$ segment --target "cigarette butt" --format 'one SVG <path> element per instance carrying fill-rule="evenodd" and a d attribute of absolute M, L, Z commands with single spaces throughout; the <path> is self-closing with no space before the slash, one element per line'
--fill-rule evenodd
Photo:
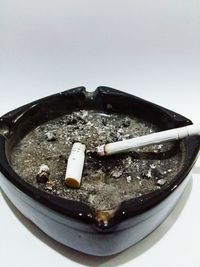
<path fill-rule="evenodd" d="M 75 188 L 80 188 L 82 176 L 83 168 L 84 167 L 85 153 L 86 146 L 84 144 L 78 143 L 74 143 L 72 147 L 72 149 L 70 155 L 68 159 L 66 172 L 65 179 L 65 183 L 68 187 Z"/>
<path fill-rule="evenodd" d="M 135 150 L 137 148 L 155 144 L 176 140 L 180 140 L 186 137 L 196 135 L 200 135 L 200 126 L 198 125 L 192 125 L 194 124 L 186 126 L 172 129 L 154 133 L 125 140 L 101 145 L 97 147 L 96 148 L 97 155 L 101 157 L 101 156 L 105 156 L 120 153 L 130 152 Z"/>
<path fill-rule="evenodd" d="M 96 148 L 96 151 L 97 155 L 101 157 L 101 156 L 105 156 L 106 154 L 105 148 L 105 144 L 101 145 Z"/>

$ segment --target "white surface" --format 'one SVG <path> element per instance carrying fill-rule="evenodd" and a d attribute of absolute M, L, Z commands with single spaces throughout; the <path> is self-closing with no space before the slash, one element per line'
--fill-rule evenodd
<path fill-rule="evenodd" d="M 1 222 L 0 234 L 1 238 L 0 260 L 1 266 L 10 267 L 21 267 L 29 266 L 42 266 L 46 267 L 61 266 L 102 266 L 106 267 L 123 266 L 135 266 L 140 267 L 153 266 L 157 267 L 162 266 L 186 267 L 190 266 L 195 267 L 200 267 L 199 244 L 200 231 L 199 198 L 200 179 L 199 175 L 193 175 L 193 180 L 189 184 L 180 201 L 174 210 L 161 226 L 142 241 L 122 253 L 112 257 L 102 258 L 89 256 L 76 252 L 57 243 L 45 235 L 20 214 L 2 195 L 0 198 Z"/>
<path fill-rule="evenodd" d="M 125 0 L 121 1 L 113 0 L 108 1 L 82 0 L 69 1 L 59 0 L 24 1 L 0 0 L 0 115 L 35 99 L 66 89 L 81 85 L 85 85 L 90 91 L 101 85 L 105 85 L 124 90 L 174 110 L 190 118 L 195 122 L 199 122 L 200 54 L 200 2 L 196 0 L 172 0 L 164 1 L 156 0 L 150 1 L 140 0 L 132 1 Z M 86 256 L 58 244 L 42 233 L 22 216 L 0 195 L 0 213 L 1 219 L 0 238 L 0 266 L 7 267 L 13 267 L 34 266 L 52 267 L 57 266 L 128 266 L 147 267 L 151 266 L 200 267 L 199 239 L 200 235 L 200 197 L 199 190 L 200 186 L 199 167 L 194 170 L 193 181 L 189 186 L 181 201 L 174 211 L 164 223 L 146 239 L 123 253 L 113 257 L 102 259 Z"/>

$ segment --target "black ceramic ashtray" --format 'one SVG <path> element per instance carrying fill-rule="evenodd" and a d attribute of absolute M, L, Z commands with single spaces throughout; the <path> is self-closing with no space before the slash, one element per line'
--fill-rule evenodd
<path fill-rule="evenodd" d="M 93 92 L 87 92 L 83 86 L 38 100 L 10 112 L 0 118 L 0 168 L 1 174 L 0 185 L 2 189 L 19 211 L 52 238 L 65 245 L 88 254 L 102 256 L 111 255 L 122 251 L 139 241 L 153 231 L 167 216 L 176 204 L 184 190 L 190 178 L 189 174 L 196 160 L 200 146 L 200 136 L 188 137 L 178 141 L 163 145 L 156 145 L 121 155 L 116 155 L 99 159 L 90 155 L 90 151 L 86 151 L 86 160 L 80 189 L 67 188 L 63 181 L 63 177 L 69 148 L 73 143 L 78 141 L 86 144 L 87 148 L 106 142 L 117 141 L 161 130 L 165 130 L 192 124 L 190 120 L 172 111 L 129 94 L 106 87 L 99 87 Z M 49 177 L 38 176 L 37 171 L 41 164 L 47 164 L 50 169 Z"/>

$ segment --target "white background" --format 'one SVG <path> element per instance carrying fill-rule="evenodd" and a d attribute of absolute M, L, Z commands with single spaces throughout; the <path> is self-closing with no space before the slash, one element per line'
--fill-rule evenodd
<path fill-rule="evenodd" d="M 186 0 L 151 0 L 122 1 L 60 0 L 55 1 L 49 0 L 32 1 L 26 0 L 0 0 L 0 115 L 26 103 L 47 95 L 81 85 L 85 85 L 90 92 L 100 85 L 105 85 L 126 91 L 162 105 L 180 113 L 196 122 L 200 122 L 199 114 L 200 60 L 200 0 Z M 41 266 L 45 267 L 62 266 L 145 266 L 200 267 L 200 261 L 200 193 L 199 162 L 193 172 L 193 178 L 177 207 L 164 223 L 148 237 L 135 246 L 116 256 L 105 258 L 90 257 L 74 251 L 55 242 L 42 233 L 14 209 L 4 196 L 0 194 L 0 216 L 1 220 L 0 235 L 0 267 L 10 267 Z"/>

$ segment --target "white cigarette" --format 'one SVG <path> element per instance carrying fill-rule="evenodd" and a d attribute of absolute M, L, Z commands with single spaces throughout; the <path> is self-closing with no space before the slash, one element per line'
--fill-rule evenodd
<path fill-rule="evenodd" d="M 175 140 L 179 140 L 185 137 L 195 135 L 200 135 L 200 126 L 194 125 L 188 125 L 190 126 L 186 126 L 169 130 L 159 132 L 147 135 L 129 139 L 122 141 L 115 142 L 101 145 L 96 148 L 97 155 L 100 156 L 112 155 L 113 154 L 128 152 L 134 151 L 137 148 L 154 144 Z"/>
<path fill-rule="evenodd" d="M 78 143 L 74 143 L 72 147 L 72 149 L 68 159 L 66 172 L 65 179 L 65 184 L 70 187 L 75 188 L 80 188 L 81 181 L 82 177 L 83 167 L 84 167 L 85 153 L 86 146 L 84 144 Z"/>

